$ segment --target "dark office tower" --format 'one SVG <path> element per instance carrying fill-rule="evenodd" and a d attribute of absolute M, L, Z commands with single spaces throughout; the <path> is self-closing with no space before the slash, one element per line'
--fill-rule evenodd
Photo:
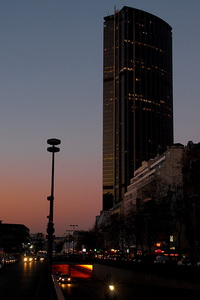
<path fill-rule="evenodd" d="M 115 12 L 114 15 L 108 16 L 104 18 L 104 64 L 103 87 L 103 210 L 107 210 L 120 202 L 133 175 L 135 169 L 139 167 L 144 160 L 148 160 L 165 151 L 167 147 L 173 145 L 173 106 L 172 83 L 172 28 L 165 22 L 161 19 L 149 13 L 136 9 L 128 7 L 124 7 L 119 11 Z"/>

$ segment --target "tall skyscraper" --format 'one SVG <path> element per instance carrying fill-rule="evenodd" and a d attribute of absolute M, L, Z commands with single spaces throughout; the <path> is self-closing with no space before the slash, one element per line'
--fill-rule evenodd
<path fill-rule="evenodd" d="M 133 175 L 135 169 L 139 167 L 144 160 L 148 160 L 155 157 L 159 153 L 161 153 L 173 144 L 173 102 L 172 79 L 172 30 L 171 26 L 161 19 L 149 13 L 136 9 L 128 7 L 123 7 L 120 11 L 116 11 L 113 15 L 108 16 L 104 18 L 104 63 L 103 86 L 103 210 L 107 210 L 120 202 Z"/>

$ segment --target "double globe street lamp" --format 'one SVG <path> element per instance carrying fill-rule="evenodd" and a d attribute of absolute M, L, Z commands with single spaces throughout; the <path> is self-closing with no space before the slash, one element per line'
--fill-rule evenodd
<path fill-rule="evenodd" d="M 46 218 L 50 219 L 48 221 L 47 227 L 48 239 L 48 256 L 50 271 L 51 273 L 52 262 L 53 244 L 53 236 L 55 229 L 54 231 L 53 214 L 54 195 L 54 161 L 55 153 L 59 152 L 61 148 L 55 147 L 62 143 L 61 142 L 59 139 L 51 138 L 52 139 L 48 139 L 47 142 L 51 146 L 47 148 L 47 151 L 52 153 L 52 167 L 51 186 L 51 195 L 47 197 L 47 201 L 48 199 L 50 202 L 49 216 Z"/>

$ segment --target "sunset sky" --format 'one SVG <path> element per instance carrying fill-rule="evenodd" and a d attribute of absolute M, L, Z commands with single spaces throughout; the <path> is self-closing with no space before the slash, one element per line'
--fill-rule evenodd
<path fill-rule="evenodd" d="M 71 224 L 77 224 L 79 230 L 86 230 L 92 227 L 102 207 L 101 196 L 102 172 L 102 146 L 103 50 L 103 17 L 114 13 L 114 7 L 121 9 L 124 5 L 134 7 L 152 13 L 169 23 L 173 29 L 173 67 L 174 97 L 174 141 L 185 144 L 190 140 L 196 143 L 200 141 L 200 17 L 200 0 L 136 0 L 132 1 L 108 0 L 0 0 L 0 7 L 0 167 L 0 219 L 5 223 L 17 223 L 26 225 L 32 233 L 42 232 L 46 234 L 47 216 L 49 212 L 49 203 L 46 199 L 50 195 L 51 173 L 51 155 L 47 150 L 47 138 L 61 138 L 60 152 L 55 156 L 55 186 L 54 219 L 56 235 L 63 235 Z"/>

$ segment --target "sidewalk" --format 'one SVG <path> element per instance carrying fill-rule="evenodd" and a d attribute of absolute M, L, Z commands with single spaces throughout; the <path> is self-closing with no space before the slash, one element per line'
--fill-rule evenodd
<path fill-rule="evenodd" d="M 52 279 L 48 271 L 48 266 L 47 262 L 45 262 L 45 266 L 38 279 L 38 284 L 36 288 L 36 293 L 34 299 L 35 300 L 57 300 L 56 294 L 55 293 L 54 286 L 52 282 Z"/>

